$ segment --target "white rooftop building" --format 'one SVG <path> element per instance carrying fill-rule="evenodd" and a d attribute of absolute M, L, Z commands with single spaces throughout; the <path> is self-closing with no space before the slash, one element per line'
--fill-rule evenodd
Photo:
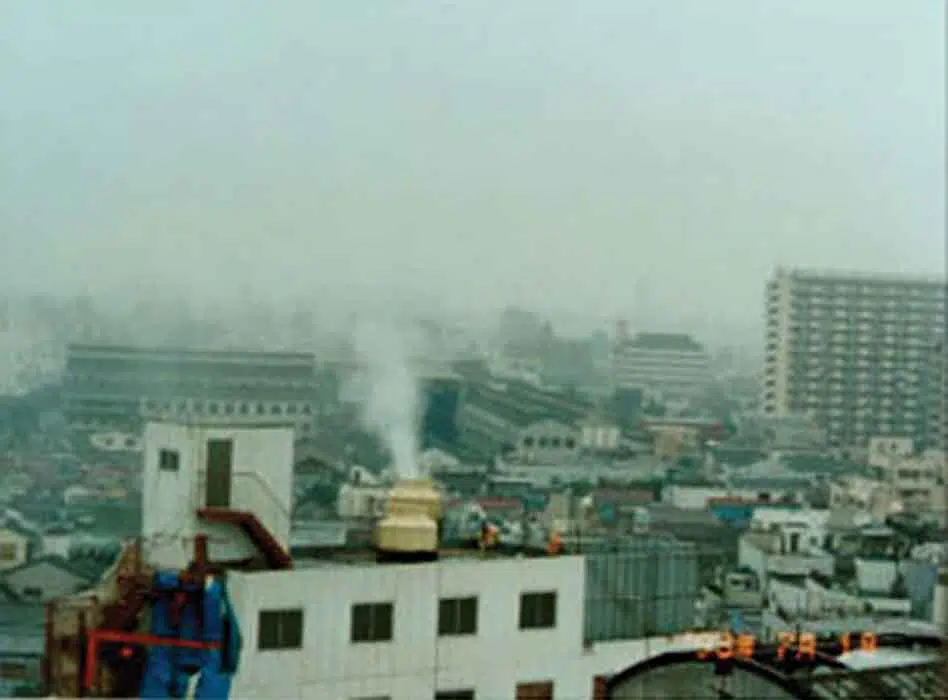
<path fill-rule="evenodd" d="M 591 698 L 595 678 L 617 672 L 636 660 L 676 645 L 667 639 L 637 640 L 585 645 L 583 638 L 584 558 L 569 556 L 547 559 L 445 560 L 429 564 L 377 565 L 373 563 L 322 566 L 305 570 L 231 575 L 229 582 L 231 597 L 247 641 L 233 691 L 235 697 L 386 698 L 405 700 L 439 697 L 497 698 L 516 697 L 526 684 L 546 690 L 535 698 Z"/>
<path fill-rule="evenodd" d="M 284 551 L 288 551 L 291 525 L 294 431 L 291 425 L 272 424 L 249 427 L 163 423 L 147 423 L 144 433 L 145 444 L 142 530 L 146 560 L 155 567 L 183 569 L 192 559 L 194 537 L 200 533 L 208 534 L 210 558 L 215 561 L 238 561 L 254 555 L 258 548 L 251 535 L 243 535 L 241 529 L 252 528 L 256 534 L 275 541 Z M 235 529 L 230 513 L 240 514 L 248 521 Z M 258 522 L 249 525 L 248 515 Z"/>
<path fill-rule="evenodd" d="M 507 698 L 529 693 L 534 698 L 592 698 L 595 682 L 645 657 L 671 649 L 696 648 L 696 636 L 670 633 L 669 618 L 682 618 L 682 633 L 693 623 L 693 601 L 683 592 L 681 603 L 648 600 L 647 591 L 697 590 L 697 564 L 680 576 L 677 562 L 688 553 L 675 550 L 662 563 L 643 565 L 604 549 L 592 574 L 587 556 L 516 556 L 467 550 L 441 551 L 438 560 L 414 563 L 379 563 L 370 549 L 341 548 L 317 559 L 289 561 L 293 429 L 274 425 L 253 428 L 153 423 L 145 429 L 144 559 L 158 570 L 180 571 L 194 561 L 194 539 L 206 535 L 211 562 L 246 562 L 262 555 L 268 566 L 228 567 L 225 588 L 244 641 L 230 696 L 251 697 L 418 700 L 422 698 Z M 624 579 L 639 576 L 637 598 L 608 585 L 612 571 Z M 649 563 L 661 556 L 654 546 L 646 555 Z M 639 627 L 652 632 L 631 638 Z M 617 622 L 629 623 L 617 633 Z"/>

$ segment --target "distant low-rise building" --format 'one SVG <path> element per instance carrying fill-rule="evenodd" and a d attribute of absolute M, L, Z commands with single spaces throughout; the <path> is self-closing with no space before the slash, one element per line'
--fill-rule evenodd
<path fill-rule="evenodd" d="M 363 485 L 343 484 L 339 489 L 337 501 L 337 515 L 344 519 L 369 519 L 378 518 L 384 515 L 384 509 L 389 490 L 387 486 L 375 485 Z"/>
<path fill-rule="evenodd" d="M 18 599 L 32 603 L 44 603 L 62 597 L 74 594 L 88 587 L 94 580 L 95 576 L 86 571 L 82 570 L 65 558 L 55 555 L 45 555 L 26 562 L 17 567 L 4 571 L 0 580 Z"/>
<path fill-rule="evenodd" d="M 876 519 L 882 520 L 887 516 L 901 510 L 901 506 L 896 489 L 890 484 L 879 480 L 857 475 L 844 475 L 834 480 L 830 485 L 830 506 L 834 509 L 854 509 L 866 512 Z"/>
<path fill-rule="evenodd" d="M 667 484 L 662 491 L 662 500 L 679 508 L 687 509 L 706 510 L 714 500 L 727 499 L 769 505 L 783 504 L 790 506 L 798 506 L 804 502 L 808 482 L 807 478 L 776 475 L 771 477 L 755 476 L 735 477 L 725 481 L 716 480 L 688 479 L 678 480 Z"/>
<path fill-rule="evenodd" d="M 752 529 L 741 536 L 739 544 L 739 564 L 755 572 L 765 589 L 772 575 L 796 577 L 807 576 L 814 572 L 826 576 L 832 575 L 834 570 L 834 556 L 821 548 L 820 532 L 812 530 L 806 521 L 800 519 L 768 523 L 766 529 Z"/>
<path fill-rule="evenodd" d="M 714 419 L 706 418 L 662 417 L 649 416 L 642 419 L 641 426 L 646 432 L 656 435 L 666 432 L 685 433 L 697 444 L 702 444 L 708 440 L 719 441 L 725 437 L 725 428 L 722 422 Z"/>
<path fill-rule="evenodd" d="M 768 451 L 773 452 L 793 454 L 819 452 L 826 447 L 826 434 L 809 415 L 803 412 L 772 415 L 762 413 L 754 413 L 740 417 L 740 435 L 746 440 L 750 440 Z"/>
<path fill-rule="evenodd" d="M 619 387 L 648 389 L 670 399 L 687 398 L 705 389 L 711 381 L 710 360 L 707 350 L 689 335 L 669 333 L 639 333 L 634 338 L 618 338 L 613 349 L 613 369 L 615 385 Z"/>
<path fill-rule="evenodd" d="M 870 438 L 867 448 L 867 462 L 869 466 L 884 469 L 888 468 L 894 460 L 910 457 L 915 450 L 914 441 L 909 437 L 888 437 L 877 436 Z"/>
<path fill-rule="evenodd" d="M 482 459 L 489 459 L 501 454 L 533 454 L 534 461 L 566 458 L 577 450 L 579 437 L 578 426 L 594 409 L 588 400 L 558 392 L 542 390 L 516 381 L 494 381 L 475 383 L 467 387 L 458 414 L 459 445 L 461 452 Z"/>
<path fill-rule="evenodd" d="M 29 560 L 33 534 L 12 523 L 0 526 L 0 573 L 22 566 Z"/>
<path fill-rule="evenodd" d="M 868 451 L 868 463 L 881 471 L 883 481 L 893 489 L 902 509 L 917 512 L 944 513 L 948 507 L 948 492 L 945 487 L 948 482 L 948 463 L 944 450 L 930 449 L 919 452 L 911 439 L 877 437 L 870 440 Z"/>

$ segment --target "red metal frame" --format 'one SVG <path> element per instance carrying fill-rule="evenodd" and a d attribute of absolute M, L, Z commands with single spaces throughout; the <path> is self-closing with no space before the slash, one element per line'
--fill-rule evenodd
<path fill-rule="evenodd" d="M 152 646 L 159 646 L 194 649 L 221 649 L 221 642 L 206 642 L 176 638 L 167 638 L 145 633 L 131 632 L 107 628 L 89 630 L 85 632 L 86 645 L 84 658 L 81 690 L 85 694 L 91 690 L 96 681 L 98 669 L 98 651 L 101 643 L 116 642 L 147 647 Z M 207 538 L 204 534 L 195 536 L 195 550 L 192 564 L 180 574 L 181 583 L 202 581 L 209 568 Z M 140 576 L 137 571 L 129 579 L 135 582 Z M 173 595 L 172 591 L 165 592 Z"/>
<path fill-rule="evenodd" d="M 87 646 L 86 644 L 83 684 L 83 691 L 88 692 L 94 685 L 98 668 L 98 653 L 100 642 L 115 642 L 147 646 L 161 646 L 192 649 L 221 649 L 221 642 L 205 642 L 193 640 L 161 637 L 148 634 L 99 629 L 86 632 Z"/>

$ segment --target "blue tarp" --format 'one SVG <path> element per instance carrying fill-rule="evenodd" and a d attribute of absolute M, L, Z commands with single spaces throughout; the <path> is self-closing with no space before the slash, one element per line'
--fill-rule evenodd
<path fill-rule="evenodd" d="M 774 503 L 751 503 L 729 502 L 727 503 L 714 503 L 709 506 L 709 511 L 722 522 L 739 530 L 743 530 L 747 528 L 756 510 L 763 510 L 769 508 L 778 508 L 782 510 L 801 510 L 800 504 Z"/>
<path fill-rule="evenodd" d="M 226 700 L 229 696 L 232 675 L 236 668 L 241 646 L 239 628 L 222 581 L 209 578 L 201 596 L 197 584 L 182 584 L 176 573 L 158 572 L 154 584 L 156 591 L 183 591 L 189 594 L 176 619 L 172 611 L 173 595 L 160 596 L 151 609 L 151 633 L 155 636 L 220 643 L 221 649 L 187 649 L 163 646 L 152 646 L 149 651 L 140 694 L 141 698 L 180 698 L 186 696 L 189 684 L 196 675 L 194 698 Z"/>
<path fill-rule="evenodd" d="M 743 634 L 752 631 L 745 622 L 742 614 L 739 610 L 733 609 L 730 612 L 730 621 L 731 629 L 734 634 Z"/>
<path fill-rule="evenodd" d="M 600 504 L 599 505 L 599 514 L 601 522 L 606 525 L 613 525 L 617 523 L 618 519 L 618 512 L 615 504 L 610 502 L 605 502 Z"/>

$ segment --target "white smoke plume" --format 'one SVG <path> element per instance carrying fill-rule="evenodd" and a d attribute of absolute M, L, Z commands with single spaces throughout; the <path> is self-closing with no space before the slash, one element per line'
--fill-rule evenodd
<path fill-rule="evenodd" d="M 357 324 L 353 335 L 354 347 L 361 369 L 356 378 L 358 397 L 362 410 L 362 420 L 366 428 L 376 434 L 384 443 L 391 454 L 394 469 L 399 479 L 417 478 L 419 474 L 419 446 L 418 442 L 420 395 L 419 380 L 412 370 L 409 335 L 387 323 L 362 321 Z"/>

